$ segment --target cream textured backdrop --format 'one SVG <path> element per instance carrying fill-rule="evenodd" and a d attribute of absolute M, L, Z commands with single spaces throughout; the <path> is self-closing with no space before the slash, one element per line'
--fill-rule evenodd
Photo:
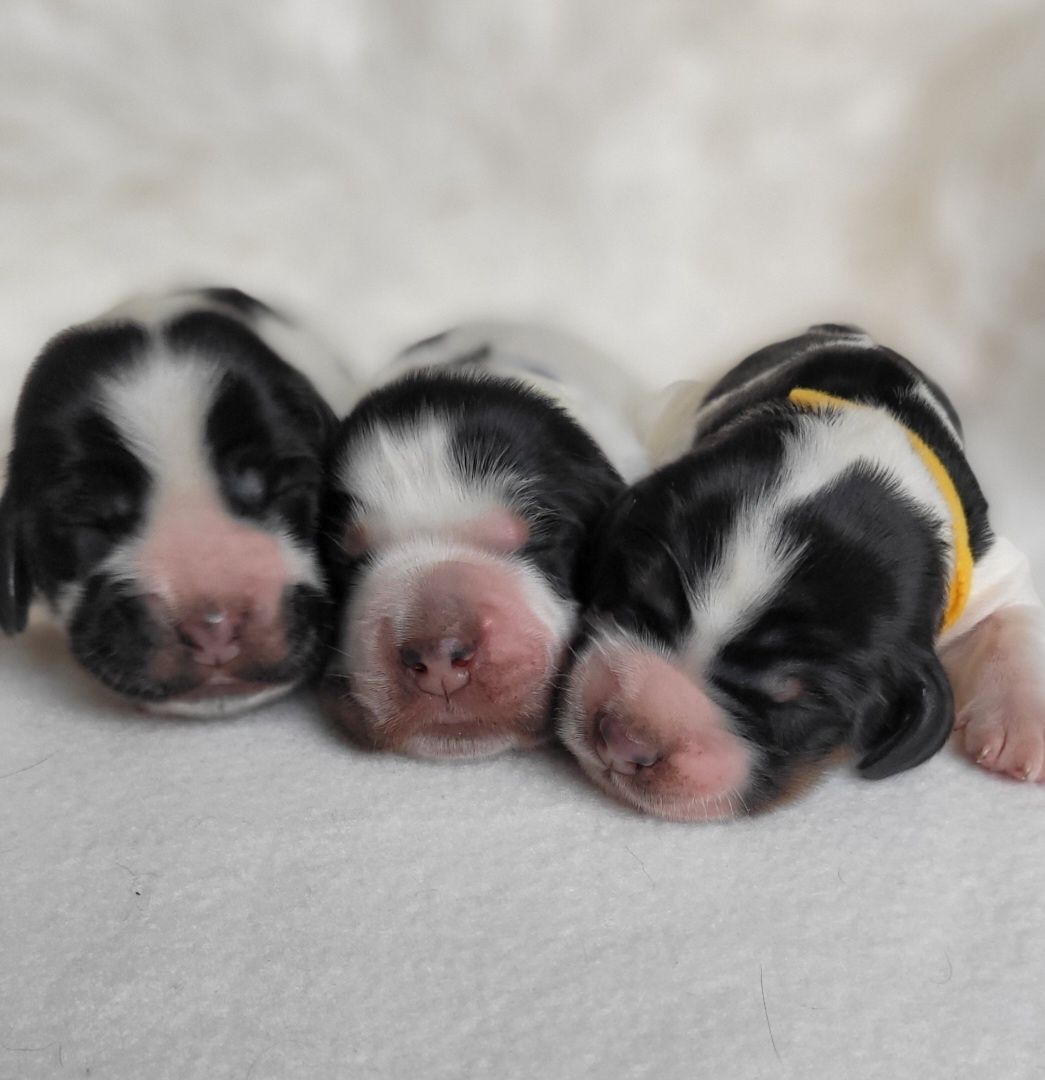
<path fill-rule="evenodd" d="M 133 290 L 176 280 L 230 282 L 289 303 L 366 366 L 408 340 L 467 315 L 540 316 L 577 330 L 633 362 L 651 383 L 716 368 L 772 337 L 824 319 L 857 321 L 925 366 L 955 394 L 999 522 L 1045 571 L 1045 423 L 1045 10 L 1039 2 L 944 0 L 817 2 L 302 0 L 4 0 L 0 15 L 0 431 L 9 419 L 23 369 L 48 335 Z M 1045 793 L 981 776 L 947 751 L 922 771 L 872 788 L 839 773 L 804 802 L 763 821 L 696 830 L 644 821 L 603 801 L 551 753 L 458 768 L 371 759 L 348 748 L 299 701 L 215 726 L 143 722 L 113 707 L 82 680 L 44 629 L 0 649 L 0 1078 L 555 1077 L 1034 1077 L 1045 1068 Z"/>

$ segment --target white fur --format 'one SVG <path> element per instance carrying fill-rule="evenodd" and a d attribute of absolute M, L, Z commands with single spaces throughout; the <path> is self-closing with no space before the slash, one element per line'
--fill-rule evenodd
<path fill-rule="evenodd" d="M 649 470 L 649 458 L 639 436 L 639 408 L 647 393 L 642 383 L 611 358 L 575 337 L 550 328 L 534 324 L 490 321 L 462 324 L 431 342 L 423 342 L 400 353 L 398 362 L 411 368 L 443 365 L 487 347 L 491 352 L 481 361 L 483 370 L 521 380 L 557 403 L 591 436 L 629 484 Z"/>
<path fill-rule="evenodd" d="M 586 735 L 586 717 L 582 702 L 584 684 L 576 675 L 594 655 L 599 654 L 610 668 L 616 670 L 612 657 L 626 657 L 633 654 L 654 653 L 669 663 L 675 663 L 676 659 L 669 650 L 649 636 L 626 631 L 613 623 L 605 623 L 597 628 L 585 642 L 575 657 L 571 675 L 563 693 L 557 720 L 557 733 L 560 739 L 586 770 L 595 773 L 604 771 L 604 765 Z"/>
<path fill-rule="evenodd" d="M 556 595 L 541 573 L 517 555 L 496 555 L 468 545 L 429 536 L 412 536 L 381 551 L 350 597 L 342 619 L 341 647 L 336 651 L 330 674 L 349 678 L 351 697 L 368 712 L 376 730 L 386 727 L 400 714 L 394 677 L 383 663 L 373 661 L 372 646 L 385 619 L 390 620 L 394 641 L 404 641 L 410 633 L 416 612 L 416 585 L 424 578 L 426 571 L 448 561 L 495 567 L 512 575 L 523 596 L 523 604 L 545 628 L 545 660 L 548 671 L 554 670 L 576 624 L 577 605 Z M 493 733 L 480 739 L 463 739 L 437 730 L 414 733 L 403 748 L 421 757 L 491 757 L 516 744 L 514 735 Z"/>
<path fill-rule="evenodd" d="M 210 465 L 206 457 L 205 425 L 221 374 L 220 368 L 204 359 L 169 356 L 161 345 L 153 344 L 145 360 L 104 381 L 99 388 L 99 406 L 116 427 L 127 447 L 138 457 L 160 488 L 175 491 L 213 485 Z"/>
<path fill-rule="evenodd" d="M 339 417 L 344 416 L 355 404 L 362 392 L 362 384 L 325 342 L 309 328 L 295 321 L 289 321 L 274 313 L 262 311 L 252 318 L 249 324 L 260 339 L 278 355 L 308 377 L 319 393 Z"/>
<path fill-rule="evenodd" d="M 802 552 L 778 526 L 787 504 L 782 502 L 769 507 L 754 501 L 740 513 L 737 524 L 724 543 L 721 560 L 691 598 L 693 626 L 684 654 L 690 668 L 703 673 L 721 647 L 748 626 L 777 593 Z"/>
<path fill-rule="evenodd" d="M 365 528 L 369 541 L 379 543 L 413 533 L 437 531 L 475 519 L 498 507 L 518 505 L 520 492 L 525 490 L 525 479 L 517 476 L 504 461 L 488 460 L 481 483 L 465 483 L 451 456 L 449 431 L 444 417 L 430 416 L 419 423 L 394 426 L 378 424 L 347 445 L 335 469 L 342 488 L 351 491 L 360 503 L 359 524 Z"/>
<path fill-rule="evenodd" d="M 692 600 L 693 626 L 689 652 L 694 662 L 704 665 L 724 643 L 750 624 L 778 589 L 800 553 L 783 527 L 784 517 L 798 505 L 816 497 L 854 468 L 863 467 L 892 482 L 897 490 L 930 515 L 947 550 L 951 551 L 949 510 L 940 489 L 911 444 L 904 428 L 884 410 L 856 406 L 842 409 L 811 410 L 801 415 L 795 432 L 788 436 L 780 482 L 762 497 L 754 492 L 743 506 L 723 546 L 723 558 Z"/>
<path fill-rule="evenodd" d="M 996 537 L 987 552 L 975 563 L 970 596 L 961 617 L 940 637 L 939 644 L 942 649 L 964 635 L 990 615 L 1009 606 L 1028 605 L 1042 607 L 1042 602 L 1033 583 L 1029 559 L 1005 537 Z M 1045 655 L 1042 656 L 1042 670 L 1045 670 Z"/>
<path fill-rule="evenodd" d="M 933 392 L 927 383 L 920 381 L 912 392 L 912 396 L 920 400 L 931 408 L 947 432 L 960 448 L 963 444 L 963 440 L 946 409 Z"/>
<path fill-rule="evenodd" d="M 656 469 L 672 462 L 692 448 L 696 429 L 696 419 L 703 400 L 713 384 L 713 380 L 679 380 L 646 398 L 641 408 L 639 429 L 649 455 L 651 468 Z"/>
<path fill-rule="evenodd" d="M 685 658 L 676 657 L 661 644 L 644 635 L 626 631 L 613 624 L 606 624 L 597 629 L 578 655 L 570 678 L 565 688 L 557 719 L 557 734 L 565 746 L 577 759 L 583 770 L 595 783 L 629 803 L 655 815 L 676 820 L 695 820 L 726 816 L 735 816 L 746 807 L 743 789 L 747 782 L 719 796 L 694 795 L 688 798 L 638 787 L 612 769 L 608 770 L 589 734 L 590 723 L 582 701 L 587 677 L 578 674 L 596 657 L 603 662 L 621 687 L 627 686 L 653 655 L 693 676 Z M 743 749 L 748 758 L 747 777 L 751 775 L 763 757 L 763 752 L 732 729 L 726 712 L 720 710 L 721 725 Z M 694 681 L 699 689 L 710 689 L 699 674 Z"/>
<path fill-rule="evenodd" d="M 810 332 L 806 344 L 791 354 L 787 360 L 753 376 L 731 390 L 717 397 L 711 402 L 699 409 L 696 419 L 696 434 L 721 412 L 731 406 L 739 398 L 760 385 L 779 378 L 781 374 L 793 368 L 816 352 L 840 346 L 855 348 L 873 348 L 875 343 L 865 332 L 850 334 L 843 332 Z"/>
<path fill-rule="evenodd" d="M 124 319 L 135 321 L 152 331 L 189 312 L 203 310 L 221 314 L 245 325 L 275 353 L 306 376 L 337 415 L 344 415 L 355 403 L 361 392 L 361 385 L 353 373 L 311 328 L 263 308 L 248 313 L 205 294 L 197 288 L 187 287 L 165 291 L 138 294 L 126 299 L 92 321 L 98 323 Z"/>
<path fill-rule="evenodd" d="M 147 711 L 160 715 L 192 719 L 196 718 L 231 717 L 240 715 L 261 707 L 288 694 L 293 688 L 292 684 L 283 683 L 271 686 L 251 694 L 233 695 L 226 697 L 216 696 L 196 701 L 180 700 L 170 700 L 157 704 L 146 703 L 145 707 Z"/>
<path fill-rule="evenodd" d="M 173 289 L 162 291 L 140 293 L 127 297 L 94 319 L 90 324 L 97 324 L 125 320 L 135 321 L 147 329 L 154 330 L 188 312 L 201 309 L 220 310 L 233 316 L 239 321 L 243 321 L 243 315 L 237 310 L 228 308 L 190 289 Z"/>
<path fill-rule="evenodd" d="M 148 470 L 151 485 L 144 518 L 136 534 L 113 549 L 103 562 L 104 570 L 137 586 L 142 592 L 157 593 L 175 608 L 178 599 L 165 579 L 143 581 L 139 558 L 140 549 L 163 510 L 183 499 L 202 499 L 222 516 L 227 516 L 206 449 L 205 426 L 222 370 L 206 357 L 169 356 L 162 345 L 154 342 L 145 359 L 118 375 L 103 381 L 98 389 L 99 407 L 115 426 L 125 444 Z M 318 586 L 321 581 L 313 552 L 277 526 L 269 529 L 277 537 L 287 580 Z"/>
<path fill-rule="evenodd" d="M 512 735 L 486 735 L 482 739 L 460 738 L 445 734 L 422 732 L 411 737 L 408 744 L 410 754 L 416 757 L 445 762 L 448 758 L 459 760 L 479 760 L 495 757 L 517 746 Z"/>
<path fill-rule="evenodd" d="M 571 631 L 577 605 L 560 599 L 549 587 L 542 574 L 521 557 L 491 554 L 466 544 L 447 542 L 432 537 L 417 537 L 396 545 L 378 555 L 367 578 L 368 584 L 381 577 L 416 578 L 442 563 L 460 561 L 497 566 L 511 565 L 523 590 L 529 610 L 543 623 L 553 640 L 563 642 Z M 394 608 L 388 612 L 397 631 L 405 633 L 410 630 L 406 608 Z M 352 607 L 368 598 L 366 586 L 359 590 L 359 599 L 353 598 Z"/>

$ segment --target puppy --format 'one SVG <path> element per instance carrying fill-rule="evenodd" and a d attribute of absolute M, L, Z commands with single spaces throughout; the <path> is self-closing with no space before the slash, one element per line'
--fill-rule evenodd
<path fill-rule="evenodd" d="M 646 457 L 623 412 L 636 395 L 634 385 L 609 361 L 567 338 L 528 326 L 469 325 L 417 344 L 399 357 L 388 382 L 363 399 L 339 429 L 331 482 L 331 560 L 345 597 L 339 647 L 323 686 L 330 709 L 364 745 L 426 757 L 478 757 L 533 746 L 546 738 L 553 682 L 575 629 L 589 529 L 624 487 L 620 473 L 633 477 L 646 469 Z"/>
<path fill-rule="evenodd" d="M 851 327 L 825 325 L 751 355 L 710 389 L 689 425 L 692 449 L 627 491 L 597 530 L 592 599 L 557 719 L 560 737 L 597 785 L 640 810 L 677 820 L 720 818 L 767 807 L 808 780 L 811 767 L 841 747 L 856 750 L 860 774 L 874 780 L 920 764 L 942 747 L 952 729 L 956 704 L 939 653 L 950 663 L 968 750 L 983 764 L 1033 780 L 1045 771 L 1045 698 L 1040 671 L 1045 652 L 1042 611 L 1023 559 L 990 531 L 986 501 L 963 454 L 959 419 L 944 393 L 909 362 Z M 678 421 L 693 393 L 684 386 L 666 413 Z"/>
<path fill-rule="evenodd" d="M 6 489 L 0 501 L 0 624 L 8 635 L 24 630 L 31 599 L 42 595 L 64 625 L 73 654 L 86 669 L 110 689 L 155 711 L 197 717 L 239 712 L 277 697 L 317 672 L 330 607 L 315 547 L 324 460 L 337 421 L 313 383 L 291 365 L 306 362 L 339 404 L 351 401 L 350 380 L 318 343 L 261 302 L 233 289 L 198 289 L 139 298 L 53 338 L 27 375 L 18 405 Z"/>

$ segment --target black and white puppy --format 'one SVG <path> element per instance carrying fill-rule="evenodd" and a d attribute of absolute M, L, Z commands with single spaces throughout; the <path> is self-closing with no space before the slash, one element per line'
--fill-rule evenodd
<path fill-rule="evenodd" d="M 10 635 L 24 630 L 31 601 L 39 593 L 63 622 L 74 656 L 107 687 L 156 711 L 189 716 L 227 714 L 272 700 L 315 673 L 322 660 L 321 641 L 330 606 L 315 546 L 324 463 L 336 424 L 334 413 L 314 384 L 293 365 L 305 366 L 340 406 L 350 403 L 351 383 L 322 345 L 264 304 L 234 289 L 198 289 L 138 298 L 50 340 L 27 376 L 18 404 L 7 482 L 0 506 L 0 626 Z"/>
<path fill-rule="evenodd" d="M 877 779 L 919 764 L 938 751 L 952 730 L 956 704 L 939 654 L 953 658 L 952 675 L 970 750 L 981 763 L 1033 780 L 1045 776 L 1045 622 L 1024 559 L 990 530 L 986 502 L 963 453 L 959 419 L 944 393 L 907 360 L 852 328 L 827 324 L 753 354 L 712 387 L 688 423 L 691 449 L 630 489 L 617 502 L 598 531 L 593 596 L 558 718 L 559 735 L 597 785 L 641 810 L 680 821 L 719 818 L 766 807 L 796 787 L 812 766 L 840 747 L 857 751 L 861 775 Z M 676 423 L 686 417 L 686 404 L 668 411 Z M 684 387 L 676 402 L 694 399 Z"/>
<path fill-rule="evenodd" d="M 387 382 L 363 399 L 340 428 L 334 460 L 330 534 L 336 542 L 332 558 L 346 596 L 339 648 L 324 684 L 329 706 L 363 744 L 428 757 L 477 757 L 535 745 L 547 736 L 551 689 L 575 629 L 584 568 L 582 556 L 592 525 L 624 487 L 620 471 L 632 478 L 646 469 L 646 457 L 625 414 L 636 395 L 633 383 L 605 357 L 562 335 L 527 326 L 476 323 L 421 342 L 396 360 Z"/>

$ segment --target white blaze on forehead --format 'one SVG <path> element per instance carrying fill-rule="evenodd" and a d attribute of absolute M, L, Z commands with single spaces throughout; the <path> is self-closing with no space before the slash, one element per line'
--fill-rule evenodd
<path fill-rule="evenodd" d="M 153 329 L 192 313 L 216 313 L 231 319 L 246 327 L 277 355 L 308 377 L 335 412 L 343 416 L 358 400 L 360 389 L 355 378 L 326 343 L 309 328 L 262 305 L 243 310 L 206 288 L 184 288 L 161 293 L 150 293 L 133 296 L 106 312 L 95 321 L 101 323 L 117 320 L 131 320 Z"/>
<path fill-rule="evenodd" d="M 394 427 L 378 424 L 350 443 L 343 454 L 337 470 L 340 485 L 359 501 L 358 522 L 372 538 L 383 541 L 420 531 L 441 529 L 481 517 L 489 511 L 514 504 L 523 485 L 502 459 L 493 458 L 483 463 L 481 480 L 465 479 L 453 457 L 447 419 L 435 415 L 417 423 Z"/>
<path fill-rule="evenodd" d="M 693 628 L 686 652 L 689 662 L 701 671 L 724 644 L 752 624 L 786 580 L 802 553 L 801 541 L 788 533 L 783 521 L 796 507 L 825 491 L 858 466 L 895 485 L 896 490 L 931 516 L 941 537 L 945 537 L 950 517 L 944 496 L 910 441 L 902 425 L 880 409 L 857 407 L 801 414 L 796 430 L 787 437 L 778 483 L 760 497 L 756 494 L 744 501 L 722 544 L 721 558 L 706 579 L 697 586 L 691 599 Z"/>
<path fill-rule="evenodd" d="M 210 463 L 207 459 L 206 421 L 214 402 L 221 373 L 214 364 L 188 357 L 171 358 L 160 354 L 103 383 L 100 389 L 100 407 L 116 427 L 125 443 L 149 471 L 155 483 L 168 490 L 213 486 Z"/>
<path fill-rule="evenodd" d="M 149 474 L 150 487 L 144 520 L 136 536 L 112 551 L 103 566 L 109 572 L 163 598 L 175 610 L 192 601 L 228 598 L 253 603 L 260 613 L 275 619 L 284 586 L 294 583 L 319 584 L 319 577 L 312 551 L 293 540 L 285 531 L 234 517 L 224 503 L 208 450 L 206 427 L 222 375 L 220 367 L 200 357 L 170 356 L 157 349 L 142 363 L 101 384 L 98 394 L 99 406 Z"/>
<path fill-rule="evenodd" d="M 694 630 L 683 654 L 694 671 L 703 672 L 719 648 L 748 626 L 767 605 L 793 568 L 800 553 L 800 547 L 783 536 L 779 528 L 779 517 L 772 519 L 764 515 L 763 508 L 756 503 L 742 507 L 738 520 L 724 540 L 720 558 L 709 577 L 700 583 L 690 599 Z"/>

